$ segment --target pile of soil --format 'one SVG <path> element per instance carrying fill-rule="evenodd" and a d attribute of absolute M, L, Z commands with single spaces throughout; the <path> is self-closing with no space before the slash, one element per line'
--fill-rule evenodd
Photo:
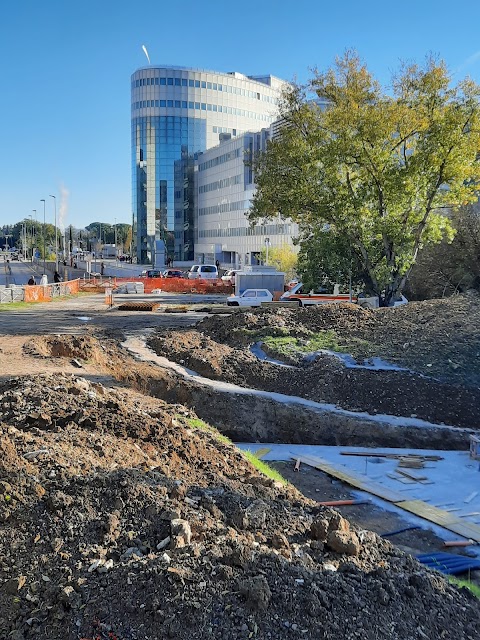
<path fill-rule="evenodd" d="M 282 335 L 305 336 L 306 332 L 316 332 L 333 329 L 341 342 L 359 357 L 378 355 L 387 360 L 428 376 L 459 385 L 480 387 L 480 296 L 477 291 L 442 299 L 414 302 L 394 308 L 371 310 L 366 310 L 348 303 L 313 306 L 301 308 L 255 309 L 220 319 L 214 316 L 205 319 L 198 328 L 216 341 L 233 345 L 250 340 L 242 331 L 250 328 L 261 340 L 262 330 L 267 335 L 276 335 L 271 331 L 280 330 Z"/>
<path fill-rule="evenodd" d="M 476 429 L 474 417 L 480 404 L 480 389 L 439 380 L 407 371 L 348 369 L 336 357 L 326 354 L 319 354 L 312 360 L 288 360 L 290 367 L 284 367 L 260 360 L 249 351 L 250 344 L 267 335 L 286 334 L 297 337 L 307 335 L 307 331 L 333 330 L 343 336 L 348 335 L 348 339 L 358 338 L 363 330 L 369 327 L 379 318 L 389 318 L 387 314 L 396 312 L 390 309 L 380 316 L 352 305 L 327 305 L 302 309 L 261 309 L 232 315 L 226 318 L 210 317 L 199 324 L 195 330 L 160 330 L 149 341 L 150 347 L 160 355 L 168 354 L 168 358 L 208 378 L 230 382 L 245 387 L 303 397 L 313 401 L 333 404 L 352 411 L 420 418 L 429 422 Z"/>
<path fill-rule="evenodd" d="M 331 639 L 387 637 L 391 639 L 478 638 L 479 602 L 472 595 L 448 584 L 441 575 L 426 571 L 410 556 L 370 532 L 357 530 L 333 510 L 320 507 L 290 487 L 261 476 L 234 446 L 219 440 L 213 432 L 199 428 L 185 409 L 119 389 L 110 389 L 76 376 L 57 374 L 8 379 L 0 384 L 0 637 L 15 640 L 156 640 L 160 638 L 327 638 Z"/>

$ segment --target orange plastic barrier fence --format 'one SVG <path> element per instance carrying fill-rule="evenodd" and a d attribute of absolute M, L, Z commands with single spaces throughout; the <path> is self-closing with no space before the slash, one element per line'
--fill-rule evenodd
<path fill-rule="evenodd" d="M 24 289 L 24 302 L 42 302 L 51 301 L 53 298 L 78 293 L 79 289 L 79 279 L 70 281 L 43 285 L 26 285 Z"/>
<path fill-rule="evenodd" d="M 123 282 L 143 282 L 145 293 L 150 293 L 155 289 L 160 289 L 165 292 L 186 293 L 213 294 L 229 294 L 233 292 L 233 287 L 219 279 L 217 280 L 189 280 L 182 278 L 115 278 L 117 287 Z"/>

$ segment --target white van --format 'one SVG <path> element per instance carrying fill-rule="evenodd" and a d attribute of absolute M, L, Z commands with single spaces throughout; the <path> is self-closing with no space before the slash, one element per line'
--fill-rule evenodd
<path fill-rule="evenodd" d="M 188 279 L 218 279 L 218 268 L 214 265 L 193 265 L 188 273 Z"/>

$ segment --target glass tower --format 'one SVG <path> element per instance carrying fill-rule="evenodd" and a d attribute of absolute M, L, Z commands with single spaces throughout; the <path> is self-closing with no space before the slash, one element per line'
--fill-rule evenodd
<path fill-rule="evenodd" d="M 219 144 L 221 140 L 235 137 L 248 131 L 258 131 L 270 125 L 278 115 L 277 100 L 285 82 L 272 76 L 248 77 L 238 73 L 224 73 L 179 67 L 149 66 L 136 71 L 131 78 L 132 196 L 134 251 L 140 264 L 154 263 L 156 241 L 164 240 L 167 255 L 178 260 L 194 260 L 194 175 L 195 161 L 203 151 Z"/>

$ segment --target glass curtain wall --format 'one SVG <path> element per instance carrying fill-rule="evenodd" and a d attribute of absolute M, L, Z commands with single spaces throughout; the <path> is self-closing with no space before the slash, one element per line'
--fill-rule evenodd
<path fill-rule="evenodd" d="M 185 171 L 178 171 L 179 163 L 189 165 L 185 159 L 206 148 L 206 119 L 175 116 L 144 116 L 132 118 L 132 137 L 133 201 L 136 217 L 134 226 L 135 238 L 135 251 L 138 261 L 145 264 L 153 262 L 155 251 L 155 239 L 161 239 L 166 243 L 166 256 L 180 258 L 174 255 L 174 236 L 173 229 L 179 227 L 175 223 L 175 192 L 182 191 L 182 199 L 190 206 L 189 197 L 183 198 L 184 187 L 182 183 L 184 173 L 192 170 L 185 166 Z M 178 175 L 182 175 L 182 181 L 178 182 Z M 175 174 L 177 174 L 177 184 L 175 184 Z M 183 256 L 180 259 L 191 259 Z"/>

